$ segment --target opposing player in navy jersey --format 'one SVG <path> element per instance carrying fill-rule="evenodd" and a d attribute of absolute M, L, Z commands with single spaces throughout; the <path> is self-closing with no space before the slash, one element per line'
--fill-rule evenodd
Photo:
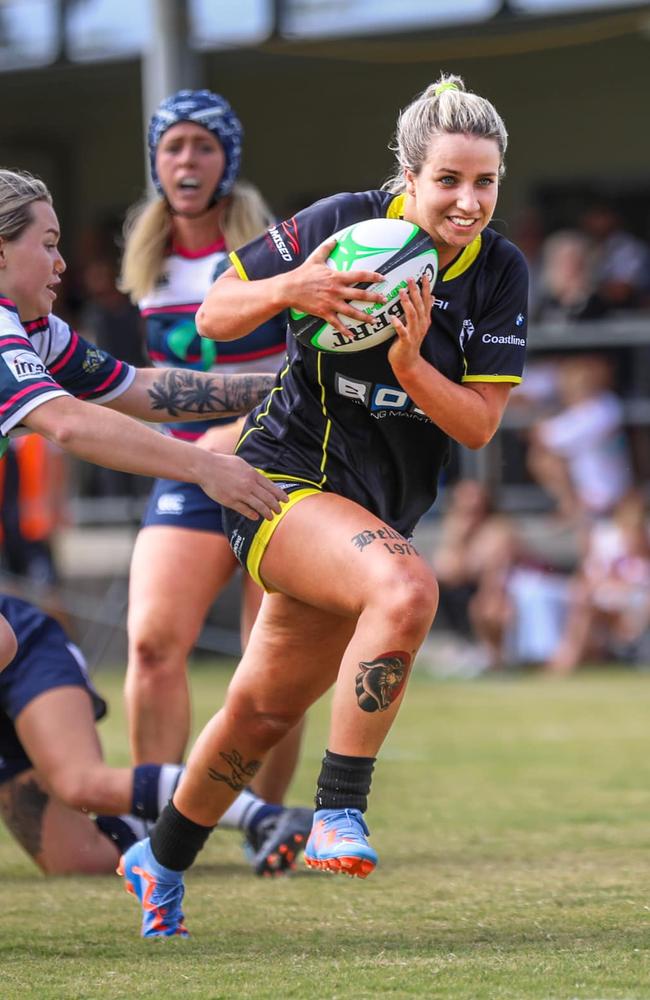
<path fill-rule="evenodd" d="M 232 505 L 246 516 L 267 518 L 277 511 L 284 494 L 237 456 L 204 453 L 157 433 L 130 417 L 162 422 L 172 417 L 187 420 L 245 412 L 268 392 L 269 375 L 242 376 L 136 369 L 113 358 L 82 339 L 51 312 L 65 264 L 58 247 L 60 231 L 50 194 L 43 182 L 25 173 L 0 169 L 0 445 L 0 456 L 7 447 L 7 435 L 17 429 L 36 431 L 78 457 L 115 469 L 147 475 L 183 475 L 218 500 Z M 104 407 L 88 406 L 89 402 L 103 403 Z"/>
<path fill-rule="evenodd" d="M 405 319 L 393 321 L 397 337 L 365 353 L 330 356 L 289 341 L 288 360 L 267 400 L 248 419 L 237 450 L 291 494 L 280 515 L 260 527 L 228 514 L 225 521 L 234 551 L 267 592 L 224 706 L 199 736 L 181 783 L 147 839 L 129 849 L 120 866 L 137 896 L 148 894 L 142 929 L 150 934 L 158 906 L 165 905 L 166 935 L 182 924 L 183 871 L 190 866 L 224 808 L 257 771 L 268 750 L 323 692 L 335 684 L 328 745 L 317 784 L 315 821 L 304 853 L 309 866 L 366 877 L 378 862 L 363 819 L 376 756 L 399 708 L 416 652 L 430 628 L 437 605 L 437 582 L 409 539 L 418 519 L 435 499 L 437 477 L 451 438 L 470 448 L 481 448 L 495 435 L 512 386 L 521 380 L 526 334 L 527 269 L 521 254 L 509 241 L 487 229 L 495 207 L 507 141 L 504 123 L 488 100 L 466 91 L 460 77 L 442 77 L 401 113 L 396 134 L 397 173 L 384 190 L 339 195 L 317 203 L 230 256 L 234 266 L 216 281 L 197 315 L 198 332 L 220 343 L 240 337 L 286 307 L 318 316 L 345 332 L 339 314 L 367 320 L 350 300 L 379 301 L 377 292 L 353 290 L 352 283 L 382 280 L 364 272 L 340 274 L 324 263 L 335 243 L 328 237 L 345 225 L 372 218 L 401 217 L 426 229 L 437 247 L 441 269 L 436 289 L 411 283 L 401 294 Z"/>
<path fill-rule="evenodd" d="M 228 251 L 262 234 L 273 219 L 256 188 L 238 179 L 243 127 L 225 98 L 211 92 L 183 90 L 164 100 L 151 117 L 148 133 L 151 175 L 158 194 L 133 209 L 127 220 L 121 287 L 137 302 L 145 320 L 148 357 L 160 370 L 181 365 L 187 370 L 238 373 L 279 369 L 286 350 L 286 313 L 270 317 L 240 341 L 218 345 L 197 335 L 194 315 L 216 276 L 229 266 Z M 222 507 L 180 476 L 156 481 L 131 561 L 128 627 L 129 659 L 125 691 L 133 761 L 182 760 L 190 733 L 188 659 L 212 604 L 239 568 L 222 528 Z M 277 809 L 269 817 L 266 835 L 257 832 L 247 851 L 258 874 L 281 870 L 310 833 L 311 809 L 282 809 L 282 804 L 297 761 L 301 727 L 297 725 L 275 749 L 254 784 L 255 790 Z M 169 433 L 209 450 L 234 449 L 242 425 L 226 420 L 189 424 L 169 423 Z M 242 643 L 244 647 L 262 596 L 262 589 L 244 572 L 242 580 Z"/>
<path fill-rule="evenodd" d="M 183 770 L 182 765 L 145 763 L 129 768 L 116 768 L 105 764 L 95 723 L 106 713 L 106 704 L 90 682 L 82 653 L 69 639 L 59 624 L 33 604 L 0 592 L 0 815 L 16 840 L 46 874 L 78 873 L 91 874 L 113 872 L 121 853 L 145 834 L 149 822 L 154 820 L 171 795 Z M 253 831 L 268 818 L 268 806 L 248 791 L 243 790 L 223 824 Z"/>

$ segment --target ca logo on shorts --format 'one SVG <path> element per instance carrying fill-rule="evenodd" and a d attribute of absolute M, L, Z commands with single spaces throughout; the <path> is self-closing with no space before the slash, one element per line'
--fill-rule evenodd
<path fill-rule="evenodd" d="M 185 503 L 185 496 L 181 493 L 167 493 L 162 495 L 157 499 L 156 509 L 156 513 L 162 515 L 182 515 Z"/>

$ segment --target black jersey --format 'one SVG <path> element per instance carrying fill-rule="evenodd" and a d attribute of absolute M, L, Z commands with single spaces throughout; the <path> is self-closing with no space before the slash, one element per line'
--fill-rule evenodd
<path fill-rule="evenodd" d="M 237 452 L 256 467 L 352 498 L 407 536 L 435 499 L 439 472 L 448 452 L 448 437 L 404 392 L 387 359 L 390 341 L 363 352 L 333 356 L 307 347 L 288 336 L 288 359 L 270 396 L 248 417 Z M 435 288 L 431 324 L 422 346 L 422 357 L 455 383 L 484 382 L 520 383 L 525 353 L 528 279 L 526 263 L 520 251 L 503 237 L 488 228 L 440 272 Z M 340 194 L 320 201 L 230 255 L 238 274 L 245 279 L 264 279 L 293 269 L 334 232 L 359 221 L 379 217 L 401 218 L 405 196 L 379 191 Z"/>

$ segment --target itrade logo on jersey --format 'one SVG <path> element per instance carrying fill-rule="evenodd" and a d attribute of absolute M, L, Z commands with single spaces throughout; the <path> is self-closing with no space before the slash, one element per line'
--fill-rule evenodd
<path fill-rule="evenodd" d="M 19 349 L 20 350 L 12 350 L 2 353 L 2 357 L 14 378 L 19 382 L 43 378 L 44 376 L 50 378 L 49 374 L 45 366 L 33 352 Z"/>

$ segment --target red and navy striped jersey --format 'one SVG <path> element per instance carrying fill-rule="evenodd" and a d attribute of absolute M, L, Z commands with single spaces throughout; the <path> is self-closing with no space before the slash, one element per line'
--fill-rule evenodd
<path fill-rule="evenodd" d="M 390 341 L 363 352 L 331 355 L 308 348 L 288 336 L 288 361 L 268 399 L 249 416 L 237 452 L 256 467 L 351 497 L 407 536 L 436 497 L 438 474 L 448 454 L 449 439 L 409 397 L 398 382 L 387 359 Z M 431 324 L 422 346 L 422 357 L 455 383 L 486 382 L 520 383 L 525 355 L 528 274 L 521 251 L 495 231 L 487 229 L 440 271 L 435 287 Z M 235 268 L 243 279 L 262 279 L 295 269 L 331 234 L 362 219 L 402 217 L 404 197 L 381 191 L 342 194 L 321 200 L 230 256 Z"/>
<path fill-rule="evenodd" d="M 79 336 L 62 320 L 53 315 L 22 324 L 12 300 L 0 297 L 0 441 L 21 424 L 29 413 L 44 402 L 62 395 L 72 395 L 82 400 L 105 403 L 122 394 L 134 379 L 135 369 L 107 354 Z"/>
<path fill-rule="evenodd" d="M 211 285 L 229 264 L 224 242 L 220 241 L 195 253 L 176 246 L 166 258 L 156 288 L 138 303 L 146 324 L 146 341 L 148 356 L 154 366 L 183 367 L 202 371 L 217 370 L 223 373 L 251 371 L 277 371 L 286 350 L 286 314 L 281 315 L 265 323 L 241 340 L 220 344 L 200 337 L 195 326 L 195 315 Z M 167 424 L 174 436 L 194 441 L 215 423 L 211 421 Z M 234 418 L 222 418 L 226 423 Z"/>

